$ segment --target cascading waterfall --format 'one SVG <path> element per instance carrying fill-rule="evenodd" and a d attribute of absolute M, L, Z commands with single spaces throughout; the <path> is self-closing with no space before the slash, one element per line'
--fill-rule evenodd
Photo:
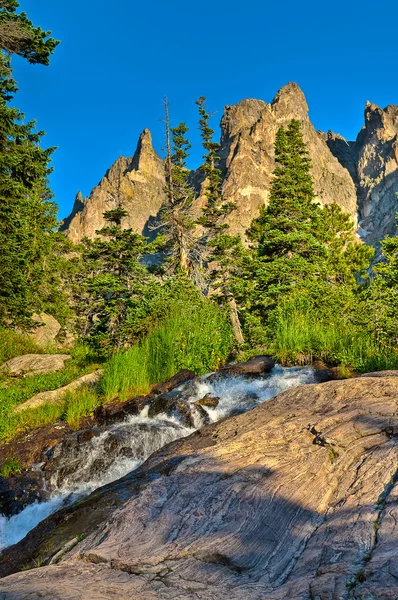
<path fill-rule="evenodd" d="M 150 455 L 172 441 L 185 437 L 195 430 L 184 426 L 175 418 L 163 414 L 149 419 L 147 406 L 138 417 L 130 417 L 124 421 L 104 428 L 87 443 L 79 445 L 60 445 L 56 448 L 52 459 L 62 459 L 58 468 L 51 473 L 47 482 L 51 497 L 48 501 L 29 505 L 20 513 L 9 518 L 0 515 L 0 551 L 24 538 L 26 534 L 44 519 L 61 508 L 90 493 L 102 486 L 117 480 L 139 467 Z M 312 368 L 283 368 L 277 365 L 268 377 L 248 378 L 243 376 L 227 377 L 216 375 L 205 376 L 196 381 L 184 384 L 178 388 L 187 403 L 192 404 L 206 396 L 218 397 L 219 401 L 216 408 L 204 407 L 212 423 L 231 415 L 245 412 L 289 388 L 315 382 Z"/>

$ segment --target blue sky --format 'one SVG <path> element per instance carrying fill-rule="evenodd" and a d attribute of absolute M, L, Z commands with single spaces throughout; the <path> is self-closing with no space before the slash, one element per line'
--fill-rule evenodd
<path fill-rule="evenodd" d="M 53 35 L 62 41 L 54 56 L 50 67 L 32 66 L 19 59 L 14 60 L 15 73 L 20 89 L 15 103 L 28 117 L 37 119 L 38 127 L 46 132 L 45 144 L 58 147 L 53 160 L 55 169 L 50 181 L 63 218 L 70 212 L 76 192 L 80 189 L 86 196 L 119 155 L 132 156 L 139 134 L 146 126 L 152 130 L 155 150 L 160 151 L 162 144 L 162 97 L 169 96 L 173 124 L 185 120 L 192 130 L 190 135 L 193 146 L 190 166 L 197 167 L 201 158 L 195 101 L 200 95 L 206 95 L 216 131 L 225 105 L 250 97 L 271 101 L 279 88 L 290 81 L 296 81 L 304 90 L 310 109 L 310 116 L 316 128 L 340 133 L 353 140 L 363 124 L 363 111 L 366 99 L 380 105 L 398 104 L 397 43 L 398 2 L 389 0 L 378 5 L 367 0 L 341 0 L 311 1 L 275 0 L 183 1 L 87 0 L 20 0 L 22 8 L 37 25 L 53 31 Z"/>

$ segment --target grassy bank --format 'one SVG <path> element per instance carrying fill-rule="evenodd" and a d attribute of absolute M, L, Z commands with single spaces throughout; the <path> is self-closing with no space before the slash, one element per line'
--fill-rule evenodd
<path fill-rule="evenodd" d="M 281 364 L 288 365 L 309 364 L 315 360 L 322 360 L 330 365 L 338 365 L 362 372 L 398 368 L 398 353 L 396 349 L 377 341 L 371 333 L 349 322 L 340 321 L 337 314 L 334 321 L 326 320 L 320 315 L 315 312 L 284 310 L 279 315 L 275 328 L 275 334 L 270 346 L 270 351 Z"/>
<path fill-rule="evenodd" d="M 229 321 L 216 305 L 209 303 L 203 304 L 172 315 L 158 328 L 149 334 L 142 344 L 133 347 L 126 352 L 117 354 L 105 365 L 104 374 L 100 383 L 100 389 L 107 401 L 117 396 L 123 398 L 129 395 L 140 394 L 148 392 L 152 384 L 167 380 L 181 369 L 190 369 L 199 375 L 215 370 L 228 358 L 233 346 L 233 338 Z"/>
<path fill-rule="evenodd" d="M 0 329 L 0 365 L 12 358 L 26 354 L 43 354 L 45 351 L 26 335 L 22 335 L 10 330 Z"/>
<path fill-rule="evenodd" d="M 26 411 L 18 416 L 14 413 L 14 408 L 38 393 L 57 389 L 70 383 L 82 375 L 92 372 L 100 366 L 97 357 L 93 356 L 90 350 L 83 346 L 77 346 L 70 351 L 72 358 L 66 362 L 65 368 L 55 373 L 39 374 L 16 379 L 3 376 L 0 382 L 0 439 L 8 439 L 21 430 L 57 421 L 60 415 L 60 406 L 47 404 L 41 412 Z M 26 414 L 26 418 L 21 416 Z"/>
<path fill-rule="evenodd" d="M 78 428 L 81 420 L 92 414 L 96 406 L 115 398 L 123 400 L 128 397 L 149 392 L 151 385 L 166 380 L 182 369 L 190 369 L 199 375 L 217 369 L 228 357 L 233 346 L 233 337 L 228 318 L 217 306 L 209 302 L 204 302 L 196 306 L 174 313 L 155 330 L 151 332 L 143 342 L 124 352 L 117 353 L 103 366 L 104 374 L 96 388 L 83 388 L 68 394 L 57 403 L 49 403 L 37 408 L 15 413 L 13 408 L 40 392 L 59 388 L 80 376 L 97 368 L 99 365 L 93 362 L 94 358 L 85 347 L 78 347 L 72 352 L 73 360 L 67 362 L 65 368 L 60 372 L 34 376 L 0 383 L 0 440 L 10 439 L 18 433 L 62 420 L 74 428 Z"/>

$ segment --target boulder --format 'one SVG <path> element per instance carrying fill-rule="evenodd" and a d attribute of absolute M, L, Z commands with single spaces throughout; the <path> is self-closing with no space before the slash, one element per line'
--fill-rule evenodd
<path fill-rule="evenodd" d="M 387 378 L 394 377 L 398 377 L 398 370 L 386 370 L 388 371 L 384 371 L 372 372 L 367 374 L 363 374 L 359 376 L 361 377 L 371 377 L 382 378 L 389 377 Z"/>
<path fill-rule="evenodd" d="M 33 316 L 33 320 L 40 325 L 28 334 L 31 339 L 38 345 L 44 348 L 50 344 L 54 343 L 57 336 L 61 329 L 60 323 L 52 316 L 43 312 L 42 314 Z"/>
<path fill-rule="evenodd" d="M 218 373 L 223 376 L 227 376 L 252 375 L 259 375 L 268 373 L 275 367 L 275 361 L 269 355 L 260 355 L 254 357 L 247 361 L 225 366 Z"/>
<path fill-rule="evenodd" d="M 167 381 L 163 383 L 157 384 L 152 386 L 151 393 L 154 394 L 163 394 L 169 392 L 175 388 L 183 384 L 196 378 L 196 374 L 192 371 L 185 369 L 180 371 Z"/>
<path fill-rule="evenodd" d="M 173 390 L 159 396 L 153 397 L 149 404 L 148 417 L 153 418 L 160 414 L 165 414 L 169 416 L 173 416 L 180 420 L 186 427 L 194 427 L 194 419 L 191 410 L 191 406 L 179 391 Z"/>
<path fill-rule="evenodd" d="M 103 370 L 100 369 L 85 375 L 75 380 L 69 384 L 55 390 L 47 391 L 39 393 L 34 396 L 20 405 L 16 406 L 14 409 L 15 412 L 20 412 L 29 408 L 36 408 L 42 405 L 50 403 L 55 403 L 61 401 L 67 392 L 72 392 L 84 386 L 91 386 L 96 384 L 99 380 Z"/>
<path fill-rule="evenodd" d="M 94 417 L 99 424 L 102 425 L 112 424 L 125 419 L 129 416 L 137 416 L 150 401 L 151 396 L 139 396 L 137 397 L 131 398 L 124 402 L 101 405 L 96 408 L 94 413 Z"/>
<path fill-rule="evenodd" d="M 26 471 L 7 478 L 0 476 L 0 514 L 10 517 L 17 514 L 23 510 L 26 506 L 35 502 L 42 501 L 48 499 L 48 492 L 46 492 L 43 479 L 42 474 L 29 471 Z"/>
<path fill-rule="evenodd" d="M 220 398 L 207 395 L 206 396 L 198 400 L 194 403 L 197 406 L 204 406 L 210 408 L 215 408 L 219 405 Z"/>
<path fill-rule="evenodd" d="M 290 389 L 249 412 L 209 426 L 154 453 L 141 468 L 118 481 L 94 492 L 90 497 L 49 517 L 17 544 L 0 556 L 0 573 L 3 577 L 22 569 L 26 570 L 0 580 L 0 596 L 3 600 L 54 599 L 82 600 L 89 580 L 91 597 L 105 600 L 117 597 L 139 598 L 143 600 L 222 600 L 227 597 L 236 600 L 339 600 L 392 600 L 398 597 L 396 549 L 398 545 L 398 377 L 364 377 Z M 53 566 L 47 566 L 69 541 L 81 540 Z"/>
<path fill-rule="evenodd" d="M 27 375 L 33 375 L 41 373 L 46 373 L 55 372 L 63 369 L 67 360 L 71 359 L 71 356 L 66 354 L 26 354 L 26 355 L 15 357 L 9 360 L 0 367 L 0 371 L 12 376 Z"/>

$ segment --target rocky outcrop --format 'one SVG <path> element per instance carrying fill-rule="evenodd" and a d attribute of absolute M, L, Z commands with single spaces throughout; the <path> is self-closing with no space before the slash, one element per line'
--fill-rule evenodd
<path fill-rule="evenodd" d="M 92 239 L 97 236 L 96 232 L 107 224 L 103 217 L 103 213 L 121 206 L 128 212 L 127 216 L 123 218 L 122 225 L 123 229 L 131 228 L 134 232 L 151 236 L 151 222 L 156 222 L 156 217 L 164 200 L 164 191 L 165 183 L 163 162 L 153 149 L 151 135 L 148 129 L 145 129 L 139 139 L 136 151 L 132 158 L 120 157 L 109 170 L 99 184 L 94 188 L 89 197 L 83 200 L 80 192 L 76 198 L 72 213 L 63 223 L 61 230 L 66 231 L 70 240 L 76 243 L 87 237 Z"/>
<path fill-rule="evenodd" d="M 89 386 L 94 385 L 98 382 L 103 371 L 99 369 L 91 373 L 84 375 L 68 384 L 60 388 L 53 390 L 41 392 L 35 395 L 21 404 L 15 407 L 15 412 L 20 412 L 27 409 L 36 408 L 45 404 L 54 403 L 58 402 L 63 399 L 66 393 L 74 391 L 84 386 Z"/>
<path fill-rule="evenodd" d="M 384 600 L 398 598 L 398 575 L 396 562 L 398 503 L 398 379 L 387 374 L 383 377 L 365 377 L 291 389 L 251 411 L 210 426 L 153 454 L 141 468 L 124 478 L 95 492 L 91 497 L 48 518 L 17 545 L 5 551 L 0 559 L 1 575 L 51 562 L 58 553 L 59 563 L 6 577 L 0 581 L 0 597 L 4 600 L 85 599 L 89 580 L 91 598 L 133 597 L 144 600 L 167 599 L 235 600 L 340 599 Z"/>
<path fill-rule="evenodd" d="M 71 359 L 71 355 L 61 354 L 27 354 L 21 356 L 15 357 L 7 361 L 0 367 L 0 371 L 10 376 L 31 375 L 42 373 L 43 374 L 62 370 L 65 366 L 66 361 Z"/>
<path fill-rule="evenodd" d="M 335 202 L 350 214 L 355 224 L 357 220 L 357 200 L 355 187 L 348 172 L 333 155 L 322 137 L 318 135 L 309 119 L 307 102 L 301 89 L 294 83 L 290 83 L 280 90 L 271 104 L 256 100 L 244 100 L 236 105 L 226 107 L 221 123 L 221 147 L 222 167 L 224 174 L 223 193 L 225 198 L 236 203 L 237 207 L 228 218 L 231 233 L 244 233 L 263 205 L 268 203 L 269 189 L 273 171 L 275 167 L 274 156 L 274 144 L 277 131 L 281 126 L 287 126 L 292 119 L 298 119 L 302 124 L 304 137 L 312 162 L 312 174 L 318 201 L 322 204 Z"/>
<path fill-rule="evenodd" d="M 39 346 L 44 348 L 49 345 L 55 344 L 58 334 L 60 333 L 61 327 L 60 323 L 52 316 L 43 312 L 42 314 L 33 316 L 33 320 L 39 325 L 28 334 L 31 339 Z"/>
<path fill-rule="evenodd" d="M 303 93 L 295 83 L 290 83 L 279 91 L 274 100 L 269 104 L 261 100 L 246 99 L 233 106 L 226 106 L 221 123 L 221 134 L 220 165 L 224 180 L 222 189 L 225 199 L 236 203 L 237 207 L 228 218 L 231 233 L 243 233 L 258 214 L 261 206 L 268 202 L 270 183 L 274 166 L 274 143 L 277 130 L 281 126 L 286 126 L 293 117 L 301 121 L 305 140 L 312 160 L 312 172 L 318 199 L 322 204 L 337 202 L 357 222 L 357 200 L 355 186 L 350 175 L 331 152 L 324 138 L 316 132 L 308 117 L 308 107 Z M 164 200 L 165 177 L 162 161 L 153 150 L 149 131 L 145 130 L 140 139 L 134 159 L 119 158 L 101 182 L 85 200 L 78 193 L 72 213 L 64 222 L 63 227 L 72 241 L 79 242 L 84 236 L 95 237 L 96 231 L 104 225 L 103 212 L 112 209 L 121 204 L 129 213 L 122 223 L 122 227 L 130 227 L 140 233 L 150 233 L 150 224 L 156 216 Z M 199 193 L 193 207 L 198 215 L 205 202 L 203 176 L 198 172 L 192 177 Z"/>
<path fill-rule="evenodd" d="M 391 105 L 383 109 L 374 104 L 367 102 L 365 110 L 365 124 L 358 136 L 356 142 L 346 142 L 342 137 L 329 132 L 327 142 L 331 150 L 339 160 L 349 171 L 357 187 L 358 203 L 358 215 L 361 235 L 366 243 L 377 246 L 381 239 L 387 235 L 396 235 L 396 225 L 395 216 L 398 209 L 398 106 Z"/>

